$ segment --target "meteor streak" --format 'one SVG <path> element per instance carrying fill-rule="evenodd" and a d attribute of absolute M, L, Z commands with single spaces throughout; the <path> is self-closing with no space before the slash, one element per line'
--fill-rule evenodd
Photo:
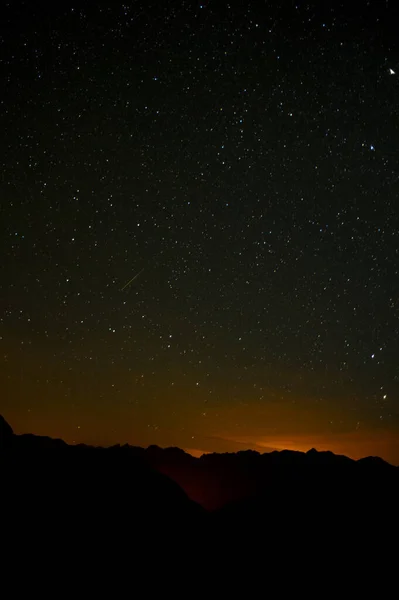
<path fill-rule="evenodd" d="M 144 270 L 144 268 L 140 271 L 131 279 L 121 288 L 121 292 L 122 291 L 134 281 Z"/>

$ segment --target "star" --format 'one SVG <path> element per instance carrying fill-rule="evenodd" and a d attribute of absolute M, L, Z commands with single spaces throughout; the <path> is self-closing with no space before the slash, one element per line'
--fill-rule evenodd
<path fill-rule="evenodd" d="M 7 364 L 0 368 L 0 390 L 19 390 L 16 428 L 24 427 L 28 409 L 38 416 L 47 412 L 47 398 L 52 397 L 50 422 L 60 424 L 60 436 L 82 436 L 77 442 L 103 438 L 105 420 L 116 425 L 115 437 L 109 428 L 109 442 L 149 443 L 158 421 L 161 443 L 181 446 L 198 426 L 198 442 L 216 429 L 234 440 L 236 423 L 245 427 L 245 438 L 257 448 L 258 434 L 270 417 L 281 440 L 315 431 L 332 452 L 342 446 L 323 431 L 328 422 L 336 435 L 359 422 L 373 454 L 384 448 L 384 457 L 399 462 L 399 449 L 382 443 L 389 412 L 399 416 L 399 375 L 397 371 L 397 226 L 399 212 L 394 189 L 397 175 L 394 166 L 396 94 L 392 93 L 395 58 L 387 49 L 385 23 L 394 22 L 394 9 L 376 1 L 366 20 L 353 19 L 349 7 L 326 8 L 321 24 L 296 1 L 293 11 L 277 13 L 266 3 L 261 15 L 248 4 L 242 12 L 232 1 L 224 19 L 209 0 L 200 0 L 193 11 L 174 11 L 172 1 L 157 14 L 157 27 L 151 27 L 151 10 L 139 15 L 144 34 L 134 41 L 132 15 L 126 3 L 108 10 L 110 45 L 95 37 L 88 41 L 70 26 L 71 13 L 56 6 L 57 50 L 48 54 L 52 42 L 39 35 L 43 16 L 39 10 L 22 13 L 10 2 L 7 20 L 14 19 L 15 27 L 3 27 L 7 87 L 2 114 L 3 144 L 9 155 L 0 175 L 0 195 L 5 198 L 0 289 L 9 299 L 0 312 L 0 345 Z M 211 450 L 236 448 L 236 442 L 205 438 Z M 365 88 L 364 76 L 345 78 L 363 64 L 369 81 L 386 83 Z M 100 9 L 91 14 L 91 27 L 103 31 L 105 15 Z M 371 47 L 364 29 L 378 23 L 381 33 Z M 342 27 L 357 43 L 349 47 L 341 38 Z M 24 30 L 23 44 L 14 45 L 15 28 Z M 317 36 L 320 59 L 313 58 L 311 41 Z M 395 435 L 399 435 L 399 419 L 390 419 Z M 101 402 L 101 419 L 96 417 L 95 401 Z M 295 62 L 295 76 L 290 77 L 286 68 Z M 50 74 L 41 70 L 48 56 Z M 297 18 L 301 18 L 301 36 L 297 35 Z"/>

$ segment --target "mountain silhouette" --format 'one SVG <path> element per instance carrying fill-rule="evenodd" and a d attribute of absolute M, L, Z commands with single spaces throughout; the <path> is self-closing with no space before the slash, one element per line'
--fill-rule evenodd
<path fill-rule="evenodd" d="M 315 449 L 305 452 L 284 450 L 261 454 L 251 450 L 234 453 L 212 454 L 204 454 L 199 458 L 195 458 L 178 449 L 169 448 L 163 449 L 153 446 L 143 451 L 142 455 L 149 465 L 176 481 L 184 489 L 188 496 L 209 510 L 217 510 L 229 504 L 257 496 L 262 498 L 270 492 L 286 491 L 289 486 L 293 494 L 297 490 L 304 494 L 315 486 L 319 487 L 329 485 L 335 490 L 350 489 L 354 492 L 356 487 L 373 486 L 374 479 L 380 485 L 399 485 L 399 468 L 391 465 L 380 458 L 370 457 L 356 461 L 344 456 L 336 455 L 329 451 L 319 452 Z"/>
<path fill-rule="evenodd" d="M 164 559 L 173 546 L 173 554 L 167 557 L 178 565 L 201 550 L 210 561 L 235 561 L 238 550 L 258 548 L 271 562 L 281 556 L 299 559 L 298 551 L 311 553 L 313 566 L 326 555 L 331 557 L 337 547 L 342 555 L 353 553 L 381 552 L 387 539 L 394 540 L 398 532 L 399 469 L 376 457 L 369 457 L 358 461 L 313 449 L 308 452 L 278 451 L 262 454 L 250 450 L 235 453 L 207 454 L 197 459 L 178 448 L 115 446 L 107 448 L 68 444 L 61 440 L 32 434 L 16 435 L 6 421 L 0 416 L 0 451 L 2 502 L 2 543 L 10 555 L 18 554 L 20 559 L 53 562 L 73 560 L 97 570 L 100 563 L 109 566 L 114 561 L 118 565 L 134 552 L 147 556 L 149 561 Z"/>
<path fill-rule="evenodd" d="M 1 414 L 0 417 L 0 451 L 3 450 L 11 445 L 13 438 L 13 431 L 10 425 L 5 420 Z"/>
<path fill-rule="evenodd" d="M 178 484 L 149 466 L 136 452 L 127 452 L 123 447 L 99 448 L 84 445 L 73 446 L 57 439 L 29 434 L 15 435 L 4 420 L 0 418 L 1 428 L 1 507 L 3 516 L 1 526 L 2 547 L 7 549 L 10 556 L 15 554 L 29 562 L 40 558 L 45 562 L 71 557 L 87 565 L 106 560 L 107 568 L 118 554 L 115 549 L 140 547 L 143 552 L 159 540 L 174 539 L 183 548 L 189 539 L 195 538 L 203 528 L 204 509 L 188 498 Z"/>

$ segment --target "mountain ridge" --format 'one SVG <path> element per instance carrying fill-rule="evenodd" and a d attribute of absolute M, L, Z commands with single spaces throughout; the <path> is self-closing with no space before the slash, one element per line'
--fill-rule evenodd
<path fill-rule="evenodd" d="M 69 573 L 71 561 L 87 572 L 87 564 L 95 574 L 99 570 L 119 572 L 121 563 L 128 574 L 139 556 L 150 568 L 170 562 L 172 570 L 188 562 L 198 578 L 198 568 L 230 573 L 233 563 L 252 574 L 255 554 L 263 558 L 269 574 L 275 568 L 285 571 L 301 564 L 305 574 L 309 568 L 333 570 L 338 549 L 342 564 L 352 564 L 353 557 L 378 561 L 387 539 L 395 540 L 399 532 L 399 469 L 373 457 L 357 461 L 328 452 L 310 451 L 306 453 L 287 451 L 260 454 L 253 451 L 207 455 L 196 458 L 179 449 L 151 446 L 146 449 L 125 444 L 105 448 L 86 445 L 69 445 L 61 440 L 30 434 L 15 435 L 4 419 L 0 419 L 0 447 L 2 518 L 1 526 L 2 544 L 8 556 L 18 556 L 18 564 L 33 565 L 40 573 L 44 565 L 64 565 Z M 386 566 L 395 556 L 387 555 L 384 559 Z"/>
<path fill-rule="evenodd" d="M 116 457 L 124 461 L 129 460 L 151 469 L 173 481 L 183 490 L 189 499 L 209 511 L 219 510 L 234 503 L 256 496 L 263 497 L 271 489 L 298 485 L 299 480 L 311 488 L 317 482 L 327 486 L 327 480 L 338 486 L 364 485 L 364 478 L 379 479 L 385 475 L 396 479 L 399 475 L 399 468 L 378 457 L 371 456 L 356 460 L 343 455 L 337 455 L 330 451 L 319 451 L 313 448 L 305 452 L 285 450 L 260 453 L 254 450 L 241 450 L 237 452 L 209 453 L 196 457 L 177 447 L 162 448 L 156 445 L 151 445 L 145 448 L 128 444 L 105 447 L 83 444 L 71 445 L 59 439 L 31 434 L 14 434 L 10 425 L 0 415 L 0 447 L 12 449 L 22 452 L 61 450 L 73 452 L 93 452 Z"/>

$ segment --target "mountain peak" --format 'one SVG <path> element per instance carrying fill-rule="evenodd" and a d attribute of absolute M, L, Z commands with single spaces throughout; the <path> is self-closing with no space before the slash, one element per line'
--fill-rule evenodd
<path fill-rule="evenodd" d="M 12 438 L 14 434 L 14 433 L 11 427 L 1 414 L 0 417 L 0 449 L 2 449 L 10 444 Z"/>

